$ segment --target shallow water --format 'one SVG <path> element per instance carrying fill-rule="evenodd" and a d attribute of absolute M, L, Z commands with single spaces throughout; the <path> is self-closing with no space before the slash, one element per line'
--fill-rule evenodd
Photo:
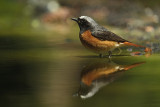
<path fill-rule="evenodd" d="M 107 58 L 99 58 L 95 55 L 82 50 L 74 49 L 29 49 L 27 50 L 1 50 L 0 55 L 0 94 L 1 94 L 0 99 L 0 106 L 4 107 L 71 107 L 107 107 L 105 106 L 112 107 L 160 107 L 160 69 L 159 65 L 160 57 L 159 55 L 151 55 L 150 57 L 140 56 L 114 56 L 110 62 Z"/>

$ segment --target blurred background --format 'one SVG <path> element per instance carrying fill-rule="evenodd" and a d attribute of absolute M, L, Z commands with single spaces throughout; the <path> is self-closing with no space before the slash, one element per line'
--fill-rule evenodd
<path fill-rule="evenodd" d="M 93 1 L 89 0 L 78 0 L 76 1 L 70 0 L 14 0 L 4 0 L 0 2 L 0 49 L 13 48 L 32 48 L 39 47 L 37 48 L 48 47 L 53 47 L 58 44 L 72 43 L 78 45 L 80 45 L 78 34 L 79 29 L 76 23 L 73 22 L 69 19 L 72 17 L 78 17 L 82 15 L 86 15 L 92 17 L 102 25 L 106 27 L 121 36 L 134 42 L 141 44 L 147 45 L 155 49 L 159 43 L 158 42 L 160 38 L 159 33 L 160 35 L 159 16 L 160 18 L 159 0 L 153 0 L 155 1 L 147 0 L 113 0 L 115 1 L 109 0 L 100 0 L 102 1 L 96 0 Z M 141 43 L 138 43 L 140 39 Z M 157 51 L 156 49 L 153 51 Z"/>
<path fill-rule="evenodd" d="M 82 107 L 86 107 L 90 106 L 95 107 L 101 107 L 105 106 L 116 107 L 160 107 L 160 92 L 159 69 L 160 37 L 160 0 L 1 0 L 0 3 L 0 96 L 0 106 L 5 107 Z M 146 63 L 133 69 L 133 72 L 125 72 L 122 77 L 110 85 L 101 89 L 96 95 L 89 99 L 85 100 L 71 96 L 78 91 L 80 84 L 81 73 L 84 66 L 89 66 L 92 62 L 98 65 L 104 62 L 98 58 L 96 54 L 88 51 L 82 46 L 79 40 L 79 29 L 78 24 L 70 20 L 73 17 L 78 17 L 82 15 L 86 15 L 91 17 L 96 20 L 99 24 L 104 26 L 115 33 L 132 42 L 152 48 L 153 55 L 147 59 L 147 58 L 142 55 L 138 57 L 131 57 L 123 56 L 113 57 L 112 61 L 118 63 L 121 65 L 133 64 L 134 63 L 146 61 Z M 127 51 L 132 52 L 131 48 L 123 50 L 122 54 Z M 103 59 L 103 61 L 109 63 L 107 59 Z"/>

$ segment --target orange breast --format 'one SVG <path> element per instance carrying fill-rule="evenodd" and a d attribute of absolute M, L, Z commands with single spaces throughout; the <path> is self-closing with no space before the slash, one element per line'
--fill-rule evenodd
<path fill-rule="evenodd" d="M 114 49 L 115 47 L 116 49 L 116 44 L 118 44 L 118 43 L 113 41 L 109 41 L 105 40 L 107 41 L 102 41 L 98 39 L 91 35 L 91 32 L 88 30 L 86 31 L 82 34 L 80 35 L 80 39 L 83 45 L 87 48 L 95 52 L 100 53 L 105 53 L 109 51 Z"/>

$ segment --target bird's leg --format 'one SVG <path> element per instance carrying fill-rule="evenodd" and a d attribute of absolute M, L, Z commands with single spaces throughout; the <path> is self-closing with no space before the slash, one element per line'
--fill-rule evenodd
<path fill-rule="evenodd" d="M 112 55 L 112 52 L 110 51 L 107 53 L 109 54 L 108 57 L 110 59 Z"/>
<path fill-rule="evenodd" d="M 99 57 L 102 58 L 103 58 L 103 54 L 99 54 Z"/>

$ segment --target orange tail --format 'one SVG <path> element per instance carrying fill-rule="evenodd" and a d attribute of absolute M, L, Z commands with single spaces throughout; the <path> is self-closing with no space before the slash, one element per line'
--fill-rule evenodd
<path fill-rule="evenodd" d="M 125 67 L 124 70 L 128 70 L 135 67 L 145 63 L 147 62 L 138 62 L 140 63 L 136 63 Z"/>
<path fill-rule="evenodd" d="M 138 47 L 145 47 L 140 45 L 139 45 L 129 42 L 124 42 L 125 46 L 126 45 Z"/>
<path fill-rule="evenodd" d="M 152 52 L 152 49 L 147 47 L 146 47 L 144 51 L 150 53 Z"/>
<path fill-rule="evenodd" d="M 144 46 L 139 45 L 129 42 L 124 42 L 124 44 L 130 46 L 141 47 L 145 48 L 144 52 L 149 53 L 153 52 L 152 51 L 152 49 Z"/>

